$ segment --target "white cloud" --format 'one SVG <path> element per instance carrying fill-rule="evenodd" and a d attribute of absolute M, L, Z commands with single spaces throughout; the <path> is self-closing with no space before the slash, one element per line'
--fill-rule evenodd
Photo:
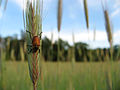
<path fill-rule="evenodd" d="M 114 34 L 114 41 L 113 39 L 114 43 L 115 44 L 120 44 L 120 30 L 117 30 Z"/>
<path fill-rule="evenodd" d="M 104 31 L 100 30 L 97 30 L 96 33 L 96 39 L 97 40 L 93 41 L 94 34 L 92 30 L 89 31 L 89 41 L 88 38 L 88 32 L 86 30 L 82 30 L 84 31 L 76 32 L 74 34 L 75 38 L 75 42 L 80 42 L 78 41 L 88 43 L 90 46 L 92 48 L 103 47 L 101 48 L 105 47 L 109 47 L 109 45 L 106 32 L 104 29 Z M 70 42 L 68 43 L 72 45 L 73 44 L 72 37 L 72 33 L 67 32 L 69 33 L 65 32 L 69 30 L 65 30 L 61 32 L 60 33 L 60 38 L 64 40 Z M 114 44 L 120 44 L 120 39 L 119 41 L 120 35 L 120 31 L 118 30 L 113 34 L 113 38 Z M 58 38 L 58 34 L 57 29 L 54 29 L 53 32 L 53 41 L 55 42 Z M 50 40 L 51 38 L 51 32 L 44 32 L 43 35 L 43 37 L 47 36 Z M 78 29 L 77 31 L 79 31 Z"/>

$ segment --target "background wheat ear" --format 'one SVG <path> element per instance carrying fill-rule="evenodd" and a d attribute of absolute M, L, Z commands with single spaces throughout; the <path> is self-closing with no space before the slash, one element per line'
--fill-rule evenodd
<path fill-rule="evenodd" d="M 112 30 L 109 17 L 108 12 L 107 10 L 104 10 L 105 20 L 105 24 L 106 22 L 105 27 L 106 25 L 106 30 L 108 38 L 108 40 L 110 44 L 111 48 L 112 46 L 113 41 L 112 36 Z"/>
<path fill-rule="evenodd" d="M 62 15 L 62 0 L 58 0 L 58 12 L 57 21 L 58 25 L 57 23 L 58 27 L 58 32 L 60 32 L 61 28 Z"/>
<path fill-rule="evenodd" d="M 5 11 L 7 6 L 8 0 L 4 0 L 5 1 L 4 6 L 4 11 Z M 1 5 L 3 0 L 1 0 L 0 1 L 0 8 L 1 10 Z"/>
<path fill-rule="evenodd" d="M 87 29 L 89 29 L 89 20 L 88 11 L 87 0 L 84 0 L 84 9 L 86 22 Z"/>
<path fill-rule="evenodd" d="M 113 32 L 111 24 L 111 22 L 107 8 L 105 8 L 103 7 L 104 14 L 105 22 L 105 26 L 107 34 L 109 45 L 110 43 L 110 48 L 111 60 L 114 58 L 112 58 L 113 54 L 112 56 L 113 50 Z"/>

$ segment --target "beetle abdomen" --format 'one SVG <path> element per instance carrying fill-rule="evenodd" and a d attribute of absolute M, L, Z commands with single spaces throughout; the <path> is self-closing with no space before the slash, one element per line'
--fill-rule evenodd
<path fill-rule="evenodd" d="M 32 41 L 32 45 L 35 46 L 40 46 L 40 38 L 38 36 L 34 36 Z"/>

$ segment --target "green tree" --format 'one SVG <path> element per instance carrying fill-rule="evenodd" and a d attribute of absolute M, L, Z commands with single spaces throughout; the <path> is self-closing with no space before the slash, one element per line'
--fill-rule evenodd
<path fill-rule="evenodd" d="M 51 42 L 46 36 L 42 41 L 42 53 L 44 57 L 44 59 L 48 61 L 50 59 L 51 53 Z"/>
<path fill-rule="evenodd" d="M 87 56 L 88 50 L 88 44 L 80 42 L 76 43 L 75 44 L 75 57 L 76 61 L 83 61 L 84 60 L 84 56 Z"/>

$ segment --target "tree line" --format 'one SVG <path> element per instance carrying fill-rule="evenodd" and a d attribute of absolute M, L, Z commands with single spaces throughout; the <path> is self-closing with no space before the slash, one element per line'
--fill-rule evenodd
<path fill-rule="evenodd" d="M 59 40 L 60 46 L 60 50 L 59 55 L 60 61 L 72 61 L 73 57 L 75 61 L 109 61 L 110 59 L 110 48 L 102 48 L 90 49 L 88 44 L 82 42 L 78 42 L 73 45 L 70 45 L 68 42 L 61 39 Z M 0 46 L 5 49 L 4 50 L 6 53 L 6 60 L 14 60 L 19 61 L 23 60 L 21 61 L 27 60 L 27 51 L 25 39 L 25 34 L 22 30 L 21 32 L 21 39 L 18 39 L 17 36 L 12 37 L 8 37 L 10 36 L 4 38 L 0 37 L 0 44 L 1 42 Z M 53 44 L 51 40 L 46 37 L 45 36 L 42 40 L 42 51 L 41 51 L 43 59 L 46 61 L 57 61 L 58 49 L 57 50 L 58 41 L 55 41 Z M 113 48 L 113 60 L 115 61 L 120 60 L 120 45 L 115 45 Z"/>

